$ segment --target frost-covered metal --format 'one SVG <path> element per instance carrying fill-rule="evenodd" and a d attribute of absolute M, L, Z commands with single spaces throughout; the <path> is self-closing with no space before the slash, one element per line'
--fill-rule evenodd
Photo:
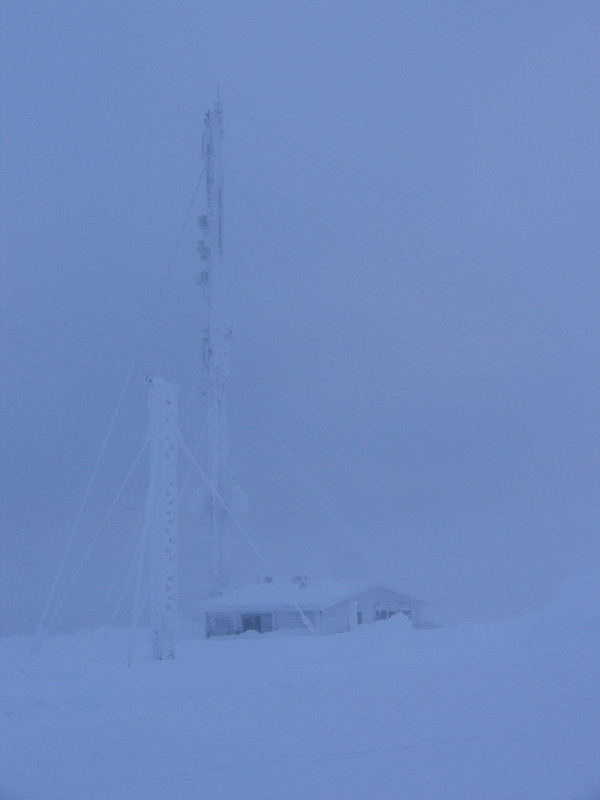
<path fill-rule="evenodd" d="M 177 416 L 177 400 L 178 386 L 167 383 L 161 378 L 154 378 L 149 383 L 149 399 L 150 425 L 149 434 L 151 457 L 150 481 L 146 509 L 146 521 L 150 542 L 151 598 L 151 621 L 153 633 L 153 654 L 156 659 L 174 659 L 177 609 L 177 447 L 178 439 Z"/>
<path fill-rule="evenodd" d="M 205 161 L 206 196 L 206 213 L 200 217 L 199 224 L 203 232 L 203 238 L 197 246 L 202 265 L 197 281 L 202 290 L 206 323 L 202 335 L 203 398 L 209 415 L 207 431 L 208 457 L 208 476 L 211 484 L 208 510 L 211 546 L 210 593 L 214 597 L 229 588 L 230 537 L 229 514 L 221 498 L 230 498 L 232 494 L 233 476 L 228 466 L 227 386 L 229 367 L 229 349 L 233 327 L 223 316 L 223 160 L 222 155 L 223 131 L 221 102 L 219 98 L 206 114 L 203 153 Z"/>

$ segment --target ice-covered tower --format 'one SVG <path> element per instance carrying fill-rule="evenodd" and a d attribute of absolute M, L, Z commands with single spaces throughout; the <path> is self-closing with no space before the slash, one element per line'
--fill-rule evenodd
<path fill-rule="evenodd" d="M 203 152 L 205 163 L 206 199 L 206 213 L 200 217 L 199 224 L 204 236 L 197 246 L 202 263 L 197 282 L 202 290 L 206 323 L 202 335 L 203 394 L 208 417 L 207 429 L 209 490 L 210 496 L 208 510 L 212 556 L 211 561 L 210 595 L 217 595 L 229 588 L 230 533 L 227 507 L 223 500 L 231 495 L 232 476 L 228 464 L 227 385 L 229 362 L 229 348 L 233 326 L 224 318 L 223 307 L 223 171 L 222 146 L 223 140 L 222 103 L 218 98 L 212 108 L 206 113 Z"/>
<path fill-rule="evenodd" d="M 161 378 L 154 378 L 149 382 L 150 440 L 150 480 L 146 510 L 146 527 L 150 540 L 151 604 L 151 621 L 153 633 L 153 654 L 156 659 L 174 659 L 177 604 L 177 449 L 178 438 L 177 417 L 177 386 L 166 382 Z"/>

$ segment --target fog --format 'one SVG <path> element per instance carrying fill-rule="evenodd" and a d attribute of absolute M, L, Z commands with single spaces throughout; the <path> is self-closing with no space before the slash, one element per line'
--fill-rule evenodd
<path fill-rule="evenodd" d="M 2 632 L 31 631 L 40 617 L 127 375 L 134 371 L 76 533 L 66 575 L 76 568 L 147 436 L 146 373 L 180 384 L 183 439 L 193 449 L 204 420 L 196 393 L 186 405 L 200 368 L 201 296 L 194 282 L 199 267 L 196 217 L 203 212 L 201 143 L 204 115 L 220 89 L 226 125 L 225 250 L 228 313 L 237 322 L 231 358 L 230 459 L 251 502 L 245 525 L 276 575 L 325 575 L 367 568 L 284 456 L 289 452 L 366 543 L 380 575 L 423 596 L 443 619 L 504 617 L 541 607 L 561 580 L 599 562 L 598 281 L 598 7 L 596 3 L 198 2 L 4 3 L 2 39 Z M 142 460 L 55 624 L 60 629 L 95 625 L 119 564 L 124 563 L 143 506 L 149 466 Z M 205 584 L 207 552 L 184 499 L 180 510 L 183 602 L 189 604 Z M 234 536 L 235 581 L 250 580 L 265 569 L 241 538 Z"/>

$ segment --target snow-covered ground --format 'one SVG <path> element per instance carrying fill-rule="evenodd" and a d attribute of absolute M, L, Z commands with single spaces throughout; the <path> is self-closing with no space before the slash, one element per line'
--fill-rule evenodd
<path fill-rule="evenodd" d="M 167 800 L 274 798 L 404 798 L 408 800 L 579 800 L 600 798 L 600 587 L 597 573 L 590 573 L 565 588 L 543 614 L 508 622 L 413 631 L 401 617 L 359 628 L 356 633 L 325 637 L 247 634 L 218 640 L 181 639 L 175 662 L 152 662 L 147 632 L 139 631 L 134 662 L 127 668 L 127 632 L 114 630 L 49 637 L 39 655 L 31 655 L 28 637 L 1 640 L 2 698 L 2 800 L 53 798 L 64 800 Z"/>

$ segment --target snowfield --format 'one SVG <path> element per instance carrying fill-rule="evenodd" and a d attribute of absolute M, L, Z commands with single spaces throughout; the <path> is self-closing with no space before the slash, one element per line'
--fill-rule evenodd
<path fill-rule="evenodd" d="M 152 662 L 148 631 L 138 631 L 135 660 L 127 667 L 127 632 L 117 629 L 49 637 L 38 655 L 32 655 L 27 636 L 1 640 L 2 700 L 2 800 L 58 799 L 63 800 L 171 800 L 216 799 L 401 798 L 408 800 L 572 800 L 600 798 L 600 580 L 594 571 L 567 586 L 544 613 L 510 622 L 413 631 L 402 616 L 359 628 L 356 632 L 325 637 L 249 633 L 226 639 L 180 639 L 175 662 Z"/>

